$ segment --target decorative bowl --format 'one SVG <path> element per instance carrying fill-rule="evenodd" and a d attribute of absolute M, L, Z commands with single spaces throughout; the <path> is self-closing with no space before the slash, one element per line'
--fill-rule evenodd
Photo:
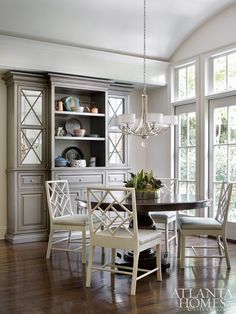
<path fill-rule="evenodd" d="M 83 106 L 79 106 L 77 109 L 77 113 L 78 112 L 82 113 L 84 111 L 84 107 Z"/>
<path fill-rule="evenodd" d="M 79 137 L 83 137 L 85 134 L 86 130 L 84 129 L 76 129 L 78 128 L 74 129 L 74 136 Z"/>

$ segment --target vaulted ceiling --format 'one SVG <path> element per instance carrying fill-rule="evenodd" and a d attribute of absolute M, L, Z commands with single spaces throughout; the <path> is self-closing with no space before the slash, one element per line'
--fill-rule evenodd
<path fill-rule="evenodd" d="M 13 0 L 0 0 L 0 34 L 63 44 L 78 47 L 85 47 L 97 50 L 116 52 L 136 56 L 142 55 L 143 51 L 143 0 L 45 0 L 23 0 L 19 1 Z M 196 29 L 207 20 L 229 6 L 236 3 L 236 0 L 147 0 L 147 53 L 148 57 L 160 60 L 169 60 L 179 45 Z"/>

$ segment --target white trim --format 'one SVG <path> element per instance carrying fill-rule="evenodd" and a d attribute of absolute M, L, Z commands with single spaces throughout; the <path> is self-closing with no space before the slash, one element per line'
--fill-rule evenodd
<path fill-rule="evenodd" d="M 97 77 L 111 79 L 118 81 L 138 83 L 143 83 L 143 58 L 116 53 L 101 51 L 85 48 L 68 46 L 54 43 L 50 43 L 34 40 L 15 37 L 12 36 L 0 35 L 0 44 L 1 50 L 0 69 L 13 70 L 40 71 L 63 73 L 93 77 Z M 169 62 L 147 59 L 147 83 L 159 86 L 166 86 L 166 78 Z"/>
<path fill-rule="evenodd" d="M 0 239 L 5 239 L 5 237 L 7 230 L 7 226 L 3 226 L 1 227 L 0 228 Z"/>

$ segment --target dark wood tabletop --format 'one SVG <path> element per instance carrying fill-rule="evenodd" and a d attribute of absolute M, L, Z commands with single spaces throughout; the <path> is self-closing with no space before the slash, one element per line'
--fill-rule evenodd
<path fill-rule="evenodd" d="M 155 199 L 144 199 L 146 200 L 140 199 L 136 200 L 137 208 L 138 211 L 145 211 L 149 212 L 156 211 L 175 211 L 189 209 L 194 209 L 208 207 L 211 205 L 211 200 L 196 195 L 178 194 L 161 194 L 159 198 Z"/>
<path fill-rule="evenodd" d="M 175 211 L 189 209 L 195 209 L 209 207 L 211 204 L 211 200 L 200 196 L 195 195 L 179 194 L 169 194 L 161 193 L 159 198 L 153 199 L 136 199 L 137 212 L 141 212 L 164 211 Z M 131 199 L 127 199 L 123 204 L 128 207 L 131 205 Z M 102 203 L 105 208 L 109 203 L 109 198 Z"/>

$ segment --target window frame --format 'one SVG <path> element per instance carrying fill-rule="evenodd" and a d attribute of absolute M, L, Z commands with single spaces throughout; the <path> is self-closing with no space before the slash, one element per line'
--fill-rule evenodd
<path fill-rule="evenodd" d="M 174 87 L 172 90 L 172 102 L 177 102 L 188 101 L 196 98 L 196 89 L 197 85 L 196 84 L 197 71 L 196 64 L 196 60 L 192 60 L 188 62 L 178 65 L 173 68 L 173 77 L 172 84 Z M 186 97 L 180 97 L 179 92 L 179 71 L 185 68 L 187 73 L 187 68 L 189 68 L 190 67 L 194 65 L 195 69 L 195 83 L 194 81 L 195 89 L 195 95 L 193 96 L 188 96 L 187 93 L 187 82 L 186 85 Z M 187 75 L 186 76 L 186 83 L 187 81 Z"/>
<path fill-rule="evenodd" d="M 228 88 L 228 56 L 236 53 L 236 48 L 234 47 L 233 49 L 227 50 L 222 51 L 208 56 L 207 60 L 207 64 L 205 64 L 206 74 L 206 78 L 205 95 L 216 95 L 229 92 L 231 91 L 235 91 L 236 90 L 236 86 L 233 88 Z M 226 57 L 226 89 L 219 91 L 214 91 L 214 60 L 221 57 L 225 57 L 224 56 Z"/>

